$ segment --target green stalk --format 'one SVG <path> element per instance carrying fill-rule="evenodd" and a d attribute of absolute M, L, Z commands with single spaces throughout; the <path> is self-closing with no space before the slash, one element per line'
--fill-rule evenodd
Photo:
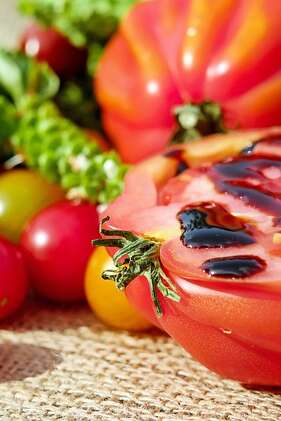
<path fill-rule="evenodd" d="M 165 297 L 175 302 L 179 302 L 180 298 L 176 291 L 174 286 L 163 270 L 161 264 L 159 255 L 161 243 L 154 239 L 137 236 L 129 231 L 115 230 L 108 230 L 102 227 L 109 220 L 109 216 L 102 221 L 100 228 L 100 232 L 103 237 L 111 237 L 94 240 L 93 245 L 98 246 L 111 247 L 119 249 L 112 258 L 116 269 L 106 270 L 102 275 L 103 279 L 114 281 L 118 289 L 123 290 L 137 277 L 142 275 L 147 279 L 150 289 L 151 297 L 155 307 L 157 315 L 161 317 L 163 313 L 158 297 L 157 290 Z"/>
<path fill-rule="evenodd" d="M 223 121 L 223 113 L 219 104 L 212 101 L 204 101 L 200 103 L 189 103 L 175 107 L 174 112 L 178 127 L 171 141 L 172 144 L 181 144 L 189 142 L 198 138 L 216 133 L 226 133 L 227 131 Z"/>

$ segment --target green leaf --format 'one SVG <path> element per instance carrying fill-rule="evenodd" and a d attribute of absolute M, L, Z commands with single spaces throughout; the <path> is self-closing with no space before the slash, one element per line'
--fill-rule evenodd
<path fill-rule="evenodd" d="M 89 75 L 91 75 L 95 74 L 97 67 L 104 50 L 103 45 L 102 45 L 98 43 L 93 43 L 93 44 L 89 46 L 88 50 L 87 69 Z"/>
<path fill-rule="evenodd" d="M 90 45 L 97 41 L 103 43 L 114 33 L 121 18 L 127 11 L 130 6 L 136 2 L 136 0 L 20 0 L 19 3 L 20 10 L 25 14 L 34 17 L 46 25 L 55 27 L 69 38 L 74 45 L 81 46 Z"/>
<path fill-rule="evenodd" d="M 90 129 L 101 130 L 100 112 L 96 101 L 93 95 L 92 86 L 92 79 L 84 74 L 83 76 L 72 80 L 67 80 L 62 82 L 59 92 L 55 98 L 56 103 L 63 115 L 71 120 L 80 126 Z"/>
<path fill-rule="evenodd" d="M 13 52 L 0 49 L 0 92 L 12 100 L 15 105 L 19 106 L 26 96 L 36 96 L 37 100 L 41 102 L 51 98 L 56 94 L 59 88 L 59 80 L 55 73 L 44 63 L 39 63 L 32 59 L 18 52 Z"/>
<path fill-rule="evenodd" d="M 0 142 L 1 142 L 9 138 L 16 130 L 18 126 L 18 120 L 16 110 L 14 106 L 4 97 L 0 95 Z"/>

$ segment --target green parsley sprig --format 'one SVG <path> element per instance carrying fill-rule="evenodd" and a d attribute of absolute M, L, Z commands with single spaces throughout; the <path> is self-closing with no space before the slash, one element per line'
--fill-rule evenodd
<path fill-rule="evenodd" d="M 122 162 L 115 151 L 102 152 L 96 142 L 90 140 L 84 132 L 70 120 L 63 117 L 52 100 L 59 89 L 59 79 L 46 64 L 41 64 L 19 53 L 6 52 L 0 49 L 0 151 L 8 137 L 11 141 L 10 144 L 16 154 L 20 155 L 28 167 L 38 170 L 46 178 L 59 184 L 67 191 L 69 196 L 88 199 L 93 202 L 108 203 L 120 194 L 123 188 L 123 180 L 128 167 Z"/>
<path fill-rule="evenodd" d="M 67 191 L 70 198 L 85 198 L 93 202 L 104 203 L 110 202 L 122 192 L 124 176 L 127 170 L 127 166 L 123 164 L 115 151 L 102 152 L 95 142 L 91 141 L 80 129 L 69 120 L 61 116 L 58 110 L 52 102 L 45 102 L 38 107 L 30 105 L 21 118 L 18 129 L 12 137 L 12 144 L 19 153 L 23 155 L 24 160 L 29 167 L 37 170 L 49 180 L 58 183 Z"/>

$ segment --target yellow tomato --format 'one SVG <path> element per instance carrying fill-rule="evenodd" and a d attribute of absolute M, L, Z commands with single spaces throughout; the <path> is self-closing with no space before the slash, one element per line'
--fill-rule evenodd
<path fill-rule="evenodd" d="M 102 272 L 113 267 L 112 259 L 107 252 L 105 248 L 101 247 L 94 251 L 89 261 L 86 272 L 85 281 L 85 287 L 86 295 L 89 305 L 99 318 L 105 323 L 115 328 L 136 331 L 145 330 L 153 326 L 141 316 L 132 306 L 129 302 L 124 292 L 118 290 L 113 282 L 103 280 L 101 276 Z"/>
<path fill-rule="evenodd" d="M 65 195 L 61 188 L 56 185 L 49 182 L 44 179 L 36 172 L 29 170 L 18 169 L 5 172 L 0 177 L 0 234 L 7 238 L 13 242 L 17 242 L 26 223 L 37 213 L 48 206 L 63 199 Z"/>

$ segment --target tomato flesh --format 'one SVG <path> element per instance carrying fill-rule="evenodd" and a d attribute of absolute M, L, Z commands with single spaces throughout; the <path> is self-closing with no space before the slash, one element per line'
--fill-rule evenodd
<path fill-rule="evenodd" d="M 157 238 L 161 243 L 159 255 L 162 266 L 175 287 L 180 299 L 179 303 L 166 298 L 158 291 L 157 295 L 163 312 L 163 316 L 157 319 L 148 283 L 143 275 L 130 283 L 126 290 L 129 299 L 151 321 L 158 324 L 173 337 L 199 361 L 222 376 L 245 383 L 276 386 L 281 386 L 281 279 L 280 275 L 281 263 L 280 193 L 281 189 L 281 132 L 251 143 L 232 158 L 198 168 L 186 169 L 159 184 L 148 165 L 142 164 L 130 173 L 127 188 L 123 196 L 114 203 L 106 212 L 111 218 L 108 224 L 115 228 L 131 231 L 146 238 Z M 158 194 L 148 206 L 126 208 L 134 194 L 134 186 L 141 174 L 150 176 L 149 187 L 153 182 Z M 138 200 L 145 204 L 145 181 Z M 181 152 L 184 160 L 189 147 L 183 146 Z M 122 218 L 119 217 L 119 204 L 122 209 Z M 163 154 L 159 162 L 163 163 Z"/>

